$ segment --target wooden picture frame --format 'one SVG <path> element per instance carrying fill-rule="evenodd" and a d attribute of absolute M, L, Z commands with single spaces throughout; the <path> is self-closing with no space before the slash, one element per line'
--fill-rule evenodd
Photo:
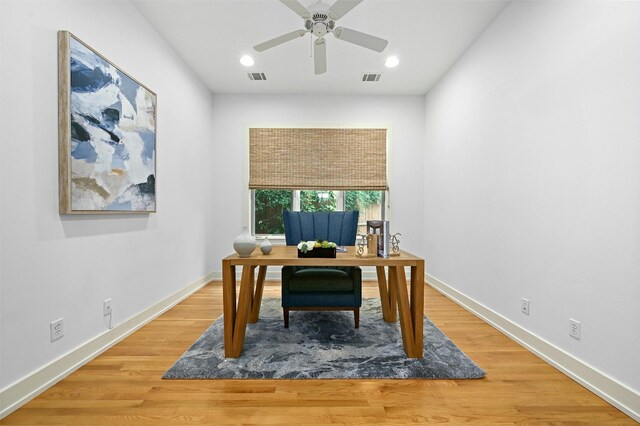
<path fill-rule="evenodd" d="M 155 93 L 130 76 L 68 31 L 58 31 L 59 182 L 59 214 L 123 214 L 156 212 L 156 114 L 157 98 Z"/>

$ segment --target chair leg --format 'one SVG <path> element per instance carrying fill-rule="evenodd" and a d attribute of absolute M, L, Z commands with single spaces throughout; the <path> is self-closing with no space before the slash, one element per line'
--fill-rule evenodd
<path fill-rule="evenodd" d="M 359 328 L 359 308 L 355 308 L 354 311 L 355 329 Z"/>
<path fill-rule="evenodd" d="M 289 328 L 289 308 L 283 308 L 284 322 L 284 326 L 285 328 Z"/>

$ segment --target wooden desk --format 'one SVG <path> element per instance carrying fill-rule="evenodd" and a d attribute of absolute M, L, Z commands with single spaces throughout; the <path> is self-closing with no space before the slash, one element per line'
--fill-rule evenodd
<path fill-rule="evenodd" d="M 389 258 L 371 257 L 357 257 L 355 247 L 347 247 L 348 253 L 338 253 L 336 258 L 298 258 L 296 246 L 274 246 L 271 255 L 263 255 L 256 249 L 250 258 L 240 258 L 236 253 L 222 259 L 223 288 L 225 357 L 238 358 L 243 350 L 247 322 L 254 323 L 258 320 L 266 272 L 269 265 L 278 266 L 290 265 L 295 266 L 375 266 L 376 269 L 384 321 L 395 323 L 398 311 L 400 320 L 404 350 L 409 358 L 423 358 L 424 260 L 406 252 Z M 236 266 L 242 266 L 242 274 L 238 299 L 236 307 Z M 410 294 L 408 293 L 404 268 L 411 267 Z M 255 267 L 259 267 L 257 281 L 255 275 Z M 384 268 L 388 269 L 388 279 Z"/>

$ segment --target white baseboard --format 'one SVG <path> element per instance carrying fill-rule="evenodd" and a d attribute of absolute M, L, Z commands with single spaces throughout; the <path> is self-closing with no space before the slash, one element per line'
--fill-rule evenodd
<path fill-rule="evenodd" d="M 36 371 L 6 387 L 0 391 L 0 420 L 8 415 L 76 370 L 137 330 L 197 291 L 213 279 L 215 274 L 208 274 L 131 318 L 65 354 Z"/>
<path fill-rule="evenodd" d="M 616 381 L 609 376 L 527 330 L 501 315 L 432 276 L 425 274 L 426 283 L 467 310 L 471 312 L 493 326 L 506 335 L 537 355 L 556 368 L 580 384 L 596 394 L 635 420 L 640 422 L 640 394 L 632 389 Z"/>

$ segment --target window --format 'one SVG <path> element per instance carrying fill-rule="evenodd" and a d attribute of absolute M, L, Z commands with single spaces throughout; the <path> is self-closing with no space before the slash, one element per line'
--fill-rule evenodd
<path fill-rule="evenodd" d="M 360 212 L 358 233 L 366 233 L 366 220 L 384 220 L 384 193 L 388 188 L 386 174 L 387 157 L 386 152 L 387 129 L 381 128 L 353 128 L 345 129 L 323 128 L 249 128 L 249 179 L 248 186 L 251 191 L 252 232 L 257 235 L 284 235 L 282 212 L 288 210 L 310 212 L 356 210 Z M 354 161 L 365 158 L 367 167 L 359 167 Z"/>
<path fill-rule="evenodd" d="M 375 190 L 365 191 L 292 190 L 252 190 L 252 199 L 253 234 L 258 235 L 284 235 L 284 229 L 282 213 L 287 210 L 311 212 L 320 211 L 350 211 L 355 210 L 359 211 L 358 233 L 366 233 L 366 220 L 384 220 L 384 192 Z"/>

